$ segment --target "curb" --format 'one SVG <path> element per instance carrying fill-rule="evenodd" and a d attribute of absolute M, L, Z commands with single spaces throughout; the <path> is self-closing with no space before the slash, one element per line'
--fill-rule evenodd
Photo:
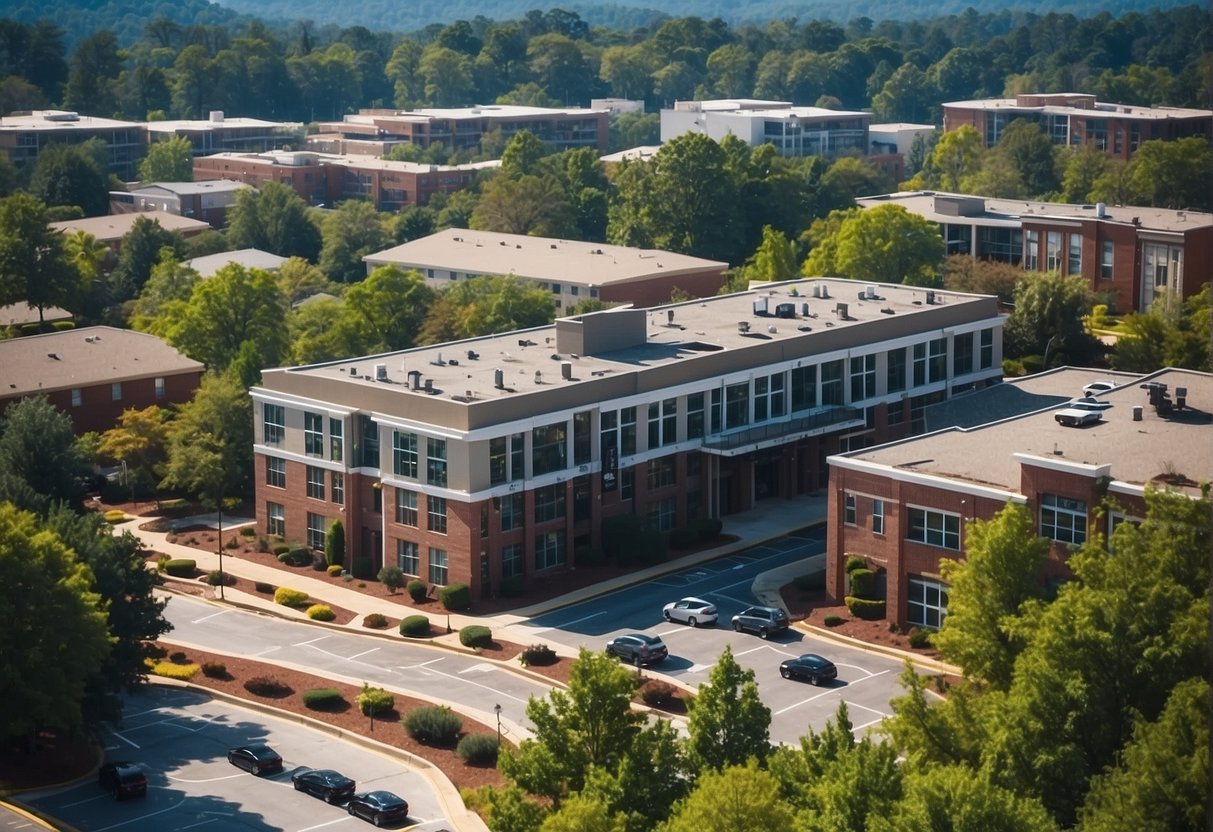
<path fill-rule="evenodd" d="M 863 651 L 906 660 L 916 667 L 932 672 L 958 676 L 963 676 L 963 670 L 939 660 L 891 647 L 869 643 L 837 633 L 829 629 L 807 624 L 802 621 L 793 622 L 792 626 L 810 634 Z"/>
<path fill-rule="evenodd" d="M 16 804 L 7 800 L 0 800 L 0 806 L 20 816 L 29 822 L 35 825 L 53 832 L 80 832 L 78 828 L 65 823 L 32 807 Z"/>

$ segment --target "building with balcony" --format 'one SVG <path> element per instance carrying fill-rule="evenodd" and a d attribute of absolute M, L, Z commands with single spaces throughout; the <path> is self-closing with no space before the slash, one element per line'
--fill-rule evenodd
<path fill-rule="evenodd" d="M 1081 205 L 1013 200 L 918 190 L 856 199 L 858 205 L 867 208 L 892 202 L 939 224 L 949 254 L 968 254 L 976 258 L 1009 263 L 1033 271 L 1057 271 L 1064 275 L 1082 276 L 1096 296 L 1118 314 L 1146 310 L 1159 298 L 1191 296 L 1198 293 L 1213 273 L 1213 214 L 1133 206 Z"/>
<path fill-rule="evenodd" d="M 622 308 L 556 320 L 551 326 L 315 365 L 266 370 L 253 391 L 258 529 L 321 549 L 329 524 L 340 518 L 347 530 L 348 562 L 359 556 L 374 571 L 387 562 L 432 585 L 466 581 L 476 599 L 497 594 L 504 580 L 530 581 L 577 565 L 580 554 L 601 545 L 603 518 L 636 514 L 662 531 L 682 527 L 696 519 L 747 511 L 758 502 L 820 491 L 828 482 L 827 456 L 905 436 L 921 424 L 927 405 L 1001 379 L 1001 327 L 996 298 L 833 279 L 814 279 L 764 285 L 761 289 L 647 309 Z"/>
<path fill-rule="evenodd" d="M 845 154 L 866 155 L 868 151 L 870 113 L 859 111 L 838 111 L 815 107 L 793 107 L 790 102 L 743 99 L 677 101 L 672 109 L 663 109 L 660 115 L 662 144 L 689 132 L 701 133 L 719 142 L 730 133 L 753 148 L 763 144 L 773 144 L 783 156 L 796 157 L 813 155 L 832 156 Z"/>
<path fill-rule="evenodd" d="M 146 138 L 143 124 L 89 116 L 82 116 L 75 112 L 56 110 L 36 110 L 25 113 L 16 113 L 0 118 L 0 151 L 6 152 L 15 166 L 20 168 L 34 165 L 42 149 L 51 144 L 80 144 L 93 139 L 100 139 L 106 147 L 110 171 L 123 180 L 134 179 L 137 162 L 143 156 Z"/>
<path fill-rule="evenodd" d="M 1055 144 L 1067 147 L 1094 146 L 1113 158 L 1129 160 L 1144 141 L 1153 140 L 1172 140 L 1194 136 L 1213 142 L 1213 111 L 1171 107 L 1147 107 L 1098 102 L 1094 95 L 1078 93 L 1056 93 L 1052 94 L 1020 94 L 1014 98 L 971 100 L 944 103 L 944 130 L 948 133 L 966 124 L 976 129 L 986 147 L 996 146 L 1004 129 L 1013 121 L 1026 120 L 1039 125 Z"/>
<path fill-rule="evenodd" d="M 1136 380 L 1117 379 L 1121 386 L 1098 396 L 1109 404 L 1094 425 L 1067 428 L 1053 418 L 1061 403 L 1045 404 L 1043 409 L 969 428 L 952 428 L 880 446 L 829 457 L 827 592 L 840 601 L 846 594 L 845 559 L 859 556 L 882 575 L 887 619 L 903 626 L 941 627 L 947 614 L 948 588 L 939 571 L 943 560 L 964 558 L 968 520 L 989 520 L 1009 502 L 1026 506 L 1033 515 L 1039 535 L 1052 542 L 1042 580 L 1060 581 L 1072 576 L 1066 564 L 1070 552 L 1096 534 L 1108 535 L 1120 523 L 1145 517 L 1144 493 L 1150 488 L 1169 489 L 1199 498 L 1202 484 L 1213 479 L 1213 375 L 1168 368 Z M 1101 377 L 1085 373 L 1069 385 L 1069 396 L 1079 395 L 1083 381 Z M 994 390 L 972 394 L 977 400 Z"/>
<path fill-rule="evenodd" d="M 676 290 L 695 298 L 715 295 L 725 283 L 728 263 L 665 251 L 502 233 L 452 228 L 364 257 L 368 270 L 387 265 L 420 272 L 432 287 L 442 289 L 457 280 L 489 275 L 513 275 L 551 292 L 558 313 L 586 300 L 647 306 L 668 302 Z"/>

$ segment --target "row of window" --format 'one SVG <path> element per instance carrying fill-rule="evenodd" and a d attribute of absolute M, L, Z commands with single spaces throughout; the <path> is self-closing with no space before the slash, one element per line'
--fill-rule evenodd
<path fill-rule="evenodd" d="M 1063 252 L 1063 233 L 1059 231 L 1045 231 L 1044 271 L 1060 271 L 1064 255 L 1066 266 L 1066 274 L 1071 276 L 1082 275 L 1082 235 L 1078 233 L 1070 233 L 1066 239 L 1066 247 Z M 1025 270 L 1034 271 L 1040 270 L 1040 231 L 1033 229 L 1027 229 L 1024 235 L 1024 250 L 1023 263 Z M 1098 276 L 1101 280 L 1113 278 L 1114 256 L 1114 243 L 1110 240 L 1105 240 L 1100 242 L 1100 254 Z"/>
<path fill-rule="evenodd" d="M 162 400 L 166 398 L 166 380 L 162 377 L 155 377 L 154 382 L 154 392 L 156 400 Z M 82 407 L 84 403 L 83 388 L 71 388 L 71 407 Z M 112 382 L 111 387 L 111 401 L 122 401 L 124 396 L 123 382 Z"/>
<path fill-rule="evenodd" d="M 263 403 L 262 407 L 263 443 L 268 446 L 281 447 L 285 440 L 286 423 L 285 408 L 281 405 Z M 325 418 L 324 414 L 304 411 L 304 450 L 306 455 L 315 458 L 325 458 Z M 328 418 L 328 459 L 335 462 L 344 461 L 344 424 L 342 420 L 334 418 Z"/>

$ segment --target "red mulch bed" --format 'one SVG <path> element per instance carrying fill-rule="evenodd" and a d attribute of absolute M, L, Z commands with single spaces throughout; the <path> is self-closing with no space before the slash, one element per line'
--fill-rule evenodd
<path fill-rule="evenodd" d="M 841 635 L 872 644 L 885 646 L 932 658 L 938 658 L 938 651 L 933 648 L 914 648 L 910 645 L 908 631 L 890 631 L 888 620 L 870 621 L 853 617 L 845 605 L 836 605 L 828 598 L 823 590 L 806 591 L 797 589 L 794 584 L 788 584 L 781 588 L 781 596 L 793 620 L 803 619 L 808 624 L 830 630 Z M 833 614 L 844 619 L 842 624 L 828 628 L 823 619 Z"/>
<path fill-rule="evenodd" d="M 217 598 L 217 588 L 206 582 L 205 575 L 200 575 L 193 581 L 175 580 L 169 579 L 168 589 L 186 594 L 209 598 Z M 335 616 L 331 623 L 342 625 L 349 623 L 357 616 L 355 612 L 332 604 L 322 600 L 310 599 L 308 604 L 324 603 L 332 610 Z M 267 594 L 258 592 L 254 582 L 228 574 L 225 587 L 251 594 Z M 398 625 L 399 619 L 389 619 L 389 626 Z M 266 596 L 272 599 L 273 592 Z M 150 560 L 156 560 L 153 555 Z"/>

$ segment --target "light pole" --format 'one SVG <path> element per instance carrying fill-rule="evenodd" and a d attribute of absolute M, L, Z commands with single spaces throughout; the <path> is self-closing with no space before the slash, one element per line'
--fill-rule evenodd
<path fill-rule="evenodd" d="M 500 747 L 501 739 L 501 715 L 502 707 L 500 704 L 496 704 L 494 708 L 497 724 L 497 733 L 498 747 Z"/>
<path fill-rule="evenodd" d="M 221 600 L 225 600 L 224 588 L 225 580 L 225 576 L 223 568 L 223 540 L 222 517 L 222 496 L 217 502 L 218 518 L 218 550 L 219 572 L 219 582 L 220 596 Z"/>

